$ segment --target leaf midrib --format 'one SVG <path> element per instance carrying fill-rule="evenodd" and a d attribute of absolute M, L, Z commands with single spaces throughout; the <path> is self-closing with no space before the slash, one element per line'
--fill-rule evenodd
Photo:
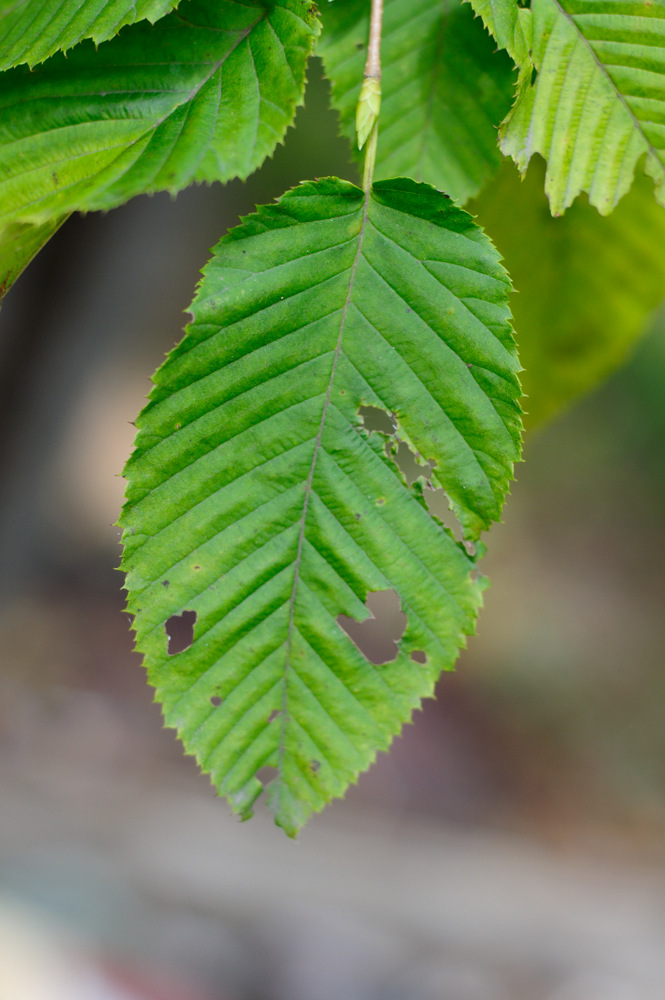
<path fill-rule="evenodd" d="M 371 188 L 367 187 L 364 194 L 361 223 L 358 235 L 358 247 L 349 274 L 349 286 L 340 321 L 340 328 L 333 356 L 330 376 L 323 404 L 321 418 L 315 441 L 310 469 L 304 488 L 304 497 L 294 569 L 294 580 L 289 605 L 289 617 L 285 647 L 285 662 L 282 680 L 282 705 L 281 726 L 279 743 L 275 797 L 279 797 L 283 775 L 283 766 L 286 739 L 287 711 L 287 677 L 290 666 L 291 645 L 295 623 L 295 605 L 300 578 L 300 570 L 305 533 L 306 522 L 316 465 L 320 449 L 338 363 L 341 353 L 346 318 L 352 295 L 356 273 L 361 256 L 367 222 Z"/>

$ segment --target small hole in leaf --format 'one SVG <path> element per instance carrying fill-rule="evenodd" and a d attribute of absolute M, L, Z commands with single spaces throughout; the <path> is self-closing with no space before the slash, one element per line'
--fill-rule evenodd
<path fill-rule="evenodd" d="M 396 659 L 399 651 L 398 644 L 404 633 L 407 623 L 407 615 L 402 611 L 399 597 L 395 589 L 369 593 L 365 602 L 371 616 L 360 622 L 346 615 L 338 615 L 337 622 L 369 661 L 377 665 L 391 662 Z"/>
<path fill-rule="evenodd" d="M 210 699 L 210 703 L 215 707 L 217 707 L 221 705 L 223 701 L 222 697 L 217 695 L 213 695 Z"/>
<path fill-rule="evenodd" d="M 168 587 L 170 585 L 170 581 L 168 580 L 163 580 L 162 583 L 164 587 Z"/>
<path fill-rule="evenodd" d="M 277 776 L 277 770 L 274 766 L 265 765 L 256 772 L 256 778 L 260 781 L 264 788 Z"/>
<path fill-rule="evenodd" d="M 282 712 L 276 709 L 271 712 L 271 713 L 267 720 L 267 723 L 271 723 L 281 716 Z"/>
<path fill-rule="evenodd" d="M 423 664 L 427 663 L 427 656 L 425 652 L 421 650 L 415 650 L 410 653 L 411 660 L 417 663 Z"/>
<path fill-rule="evenodd" d="M 443 488 L 436 488 L 426 487 L 423 492 L 425 500 L 429 513 L 434 516 L 450 530 L 454 538 L 460 542 L 463 538 L 463 531 L 459 521 L 451 507 L 449 498 L 446 492 Z"/>
<path fill-rule="evenodd" d="M 534 67 L 532 71 L 530 82 L 530 85 L 533 87 L 537 79 L 538 75 L 538 71 L 536 67 Z"/>
<path fill-rule="evenodd" d="M 169 655 L 174 655 L 184 651 L 190 647 L 193 643 L 194 638 L 193 634 L 197 616 L 196 611 L 191 610 L 187 610 L 178 615 L 174 615 L 169 618 L 165 624 L 165 629 L 168 640 L 168 645 L 167 650 Z"/>
<path fill-rule="evenodd" d="M 364 405 L 359 407 L 358 413 L 363 419 L 364 428 L 369 432 L 377 432 L 389 435 L 394 435 L 396 430 L 396 421 L 393 415 L 386 411 L 377 407 Z"/>
<path fill-rule="evenodd" d="M 310 770 L 315 773 L 320 769 L 321 765 L 320 761 L 313 759 L 310 763 Z"/>
<path fill-rule="evenodd" d="M 400 441 L 397 448 L 396 453 L 392 453 L 392 457 L 405 477 L 409 486 L 410 486 L 420 477 L 427 479 L 431 476 L 435 463 L 431 461 L 421 465 L 417 460 L 417 456 L 404 441 Z"/>

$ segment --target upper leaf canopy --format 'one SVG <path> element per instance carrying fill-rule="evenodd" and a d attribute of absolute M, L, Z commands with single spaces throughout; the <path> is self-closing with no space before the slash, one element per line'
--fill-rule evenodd
<path fill-rule="evenodd" d="M 517 102 L 501 129 L 501 147 L 524 172 L 533 153 L 539 153 L 547 160 L 546 189 L 553 214 L 560 215 L 582 191 L 588 192 L 590 202 L 603 214 L 608 214 L 630 187 L 637 162 L 644 157 L 646 173 L 655 181 L 656 199 L 665 205 L 665 0 L 533 0 L 529 9 L 520 9 L 516 0 L 470 0 L 500 42 L 511 50 L 521 69 Z"/>
<path fill-rule="evenodd" d="M 41 62 L 60 50 L 67 50 L 84 39 L 91 38 L 97 44 L 110 39 L 125 25 L 146 19 L 153 23 L 177 6 L 180 0 L 9 0 L 4 4 L 0 4 L 0 71 L 26 62 L 31 67 Z"/>
<path fill-rule="evenodd" d="M 311 0 L 284 0 L 266 4 L 253 0 L 191 0 L 153 26 L 144 22 L 129 27 L 96 51 L 91 43 L 83 42 L 66 57 L 58 54 L 31 72 L 23 66 L 5 73 L 0 96 L 0 223 L 11 221 L 43 222 L 73 210 L 109 209 L 138 194 L 167 190 L 175 193 L 193 181 L 214 181 L 247 176 L 272 152 L 290 124 L 304 89 L 306 62 L 319 27 Z"/>
<path fill-rule="evenodd" d="M 356 777 L 390 741 L 444 668 L 450 668 L 473 623 L 482 592 L 471 555 L 428 510 L 426 480 L 444 487 L 469 540 L 498 516 L 519 448 L 520 422 L 518 367 L 507 310 L 508 279 L 494 248 L 470 218 L 436 190 L 409 180 L 378 182 L 368 196 L 348 182 L 328 179 L 302 185 L 251 217 L 221 240 L 199 286 L 186 336 L 157 372 L 150 402 L 139 418 L 136 451 L 127 465 L 128 500 L 123 519 L 129 609 L 134 613 L 137 639 L 166 717 L 237 812 L 246 817 L 263 786 L 257 772 L 266 765 L 277 769 L 268 797 L 278 823 L 290 834 Z M 367 594 L 391 588 L 395 590 L 408 621 L 394 661 L 377 665 L 369 663 L 339 624 L 339 615 L 365 619 Z M 190 648 L 169 656 L 165 631 L 185 611 L 195 620 Z M 423 473 L 410 487 L 394 459 L 398 442 L 411 448 Z M 360 415 L 363 406 L 378 407 L 395 433 L 369 432 Z"/>
<path fill-rule="evenodd" d="M 514 73 L 508 58 L 495 52 L 495 46 L 469 8 L 458 0 L 385 0 L 382 45 L 382 98 L 375 177 L 384 178 L 404 175 L 432 184 L 462 203 L 477 193 L 501 163 L 501 154 L 497 147 L 497 127 L 511 106 Z M 365 0 L 337 0 L 321 6 L 324 29 L 318 47 L 332 85 L 333 105 L 340 110 L 342 128 L 355 149 L 355 113 L 361 86 L 368 37 L 370 4 Z"/>

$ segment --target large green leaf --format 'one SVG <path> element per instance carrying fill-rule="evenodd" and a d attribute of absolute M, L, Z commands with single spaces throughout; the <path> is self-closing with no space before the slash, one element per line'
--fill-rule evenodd
<path fill-rule="evenodd" d="M 510 59 L 498 52 L 479 21 L 474 19 L 471 9 L 457 0 L 386 0 L 382 44 L 382 99 L 376 177 L 384 178 L 403 174 L 432 184 L 461 202 L 476 194 L 502 161 L 497 145 L 497 127 L 510 108 L 514 84 Z M 324 28 L 318 49 L 332 84 L 333 104 L 340 110 L 342 128 L 355 149 L 355 111 L 363 75 L 369 27 L 369 3 L 365 0 L 337 0 L 321 6 Z"/>
<path fill-rule="evenodd" d="M 277 770 L 267 795 L 278 824 L 291 834 L 362 771 L 400 728 L 472 631 L 482 589 L 466 548 L 428 512 L 421 478 L 409 487 L 393 458 L 397 438 L 364 428 L 359 411 L 365 405 L 390 413 L 399 440 L 419 454 L 424 474 L 446 490 L 470 540 L 498 516 L 519 448 L 518 369 L 506 303 L 509 281 L 490 242 L 464 213 L 436 190 L 409 180 L 378 182 L 369 197 L 348 182 L 329 179 L 302 185 L 250 218 L 220 241 L 192 306 L 193 324 L 157 374 L 150 402 L 138 420 L 137 447 L 127 466 L 128 502 L 123 517 L 127 585 L 137 638 L 166 717 L 236 811 L 246 818 L 263 786 L 257 773 L 265 764 Z M 395 588 L 408 622 L 395 660 L 377 666 L 366 659 L 337 621 L 340 614 L 364 620 L 368 593 Z M 196 618 L 190 648 L 169 656 L 165 629 L 183 613 Z"/>
<path fill-rule="evenodd" d="M 474 203 L 473 211 L 501 250 L 518 293 L 512 303 L 524 372 L 522 380 L 526 398 L 527 424 L 532 428 L 590 390 L 617 369 L 646 327 L 650 314 L 665 297 L 665 209 L 654 201 L 651 181 L 641 176 L 610 217 L 603 218 L 584 200 L 577 201 L 562 218 L 551 218 L 542 188 L 543 174 L 542 163 L 533 164 L 522 184 L 508 160 L 489 192 Z"/>
<path fill-rule="evenodd" d="M 32 66 L 43 61 L 59 50 L 67 50 L 85 38 L 91 38 L 98 44 L 112 37 L 125 25 L 144 19 L 153 23 L 176 7 L 180 0 L 13 0 L 0 5 L 0 71 L 24 62 Z"/>
<path fill-rule="evenodd" d="M 31 72 L 23 66 L 4 73 L 0 95 L 0 221 L 42 222 L 75 209 L 109 209 L 140 193 L 168 190 L 174 193 L 193 181 L 209 181 L 248 176 L 274 149 L 292 120 L 303 93 L 306 62 L 318 27 L 311 0 L 283 0 L 265 5 L 251 0 L 192 0 L 152 26 L 144 22 L 131 26 L 95 51 L 92 42 L 83 42 L 66 57 L 58 54 Z"/>
<path fill-rule="evenodd" d="M 646 173 L 655 181 L 657 199 L 665 204 L 665 2 L 635 2 L 623 0 L 532 0 L 530 10 L 519 10 L 516 0 L 470 0 L 480 13 L 492 12 L 487 22 L 504 46 L 512 43 L 514 55 L 522 59 L 521 84 L 515 106 L 502 128 L 501 147 L 524 171 L 533 153 L 540 153 L 547 161 L 546 188 L 553 214 L 561 214 L 583 190 L 601 214 L 608 214 L 631 186 L 637 162 L 644 157 Z"/>

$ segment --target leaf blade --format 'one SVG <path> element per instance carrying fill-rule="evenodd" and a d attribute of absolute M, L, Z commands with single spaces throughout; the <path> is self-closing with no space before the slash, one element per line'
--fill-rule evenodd
<path fill-rule="evenodd" d="M 652 185 L 646 177 L 638 177 L 630 191 L 609 217 L 602 217 L 584 200 L 579 200 L 561 217 L 553 218 L 546 209 L 542 164 L 532 165 L 522 183 L 507 162 L 493 186 L 493 198 L 481 196 L 472 207 L 482 225 L 501 248 L 518 292 L 512 304 L 524 373 L 522 379 L 526 400 L 526 427 L 533 428 L 543 424 L 598 385 L 623 363 L 647 326 L 650 315 L 665 297 L 665 210 L 653 198 Z M 520 218 L 519 230 L 515 226 L 515 216 Z"/>
<path fill-rule="evenodd" d="M 392 738 L 472 631 L 482 587 L 471 575 L 475 562 L 428 511 L 421 483 L 409 488 L 393 458 L 394 442 L 364 430 L 357 409 L 368 404 L 393 413 L 401 438 L 437 464 L 432 475 L 446 487 L 470 540 L 497 515 L 519 447 L 519 390 L 506 301 L 507 278 L 492 247 L 468 217 L 433 189 L 406 180 L 377 183 L 369 196 L 347 182 L 329 179 L 302 185 L 247 220 L 220 242 L 192 306 L 194 322 L 158 373 L 150 402 L 138 421 L 137 450 L 127 465 L 128 503 L 123 518 L 127 582 L 137 638 L 166 715 L 237 812 L 246 817 L 263 787 L 255 772 L 264 764 L 278 769 L 268 797 L 278 822 L 290 835 L 353 779 Z M 339 614 L 363 619 L 367 594 L 392 588 L 409 620 L 395 659 L 378 667 L 366 659 L 338 623 Z M 197 612 L 192 646 L 175 658 L 167 655 L 164 628 L 170 617 L 186 608 Z M 493 406 L 474 408 L 488 393 L 470 369 L 480 358 L 506 382 L 503 416 Z M 491 319 L 486 326 L 465 304 L 470 281 L 481 284 Z M 454 257 L 463 266 L 442 281 L 425 267 Z M 481 425 L 487 432 L 481 452 L 474 437 Z M 397 288 L 396 275 L 406 261 L 407 279 Z M 425 655 L 427 663 L 410 661 L 413 650 Z"/>
<path fill-rule="evenodd" d="M 523 36 L 514 49 L 521 71 L 517 100 L 501 131 L 501 147 L 523 173 L 534 153 L 540 153 L 547 162 L 546 189 L 554 216 L 563 213 L 580 193 L 588 192 L 590 202 L 603 214 L 609 214 L 630 188 L 638 162 L 644 157 L 646 174 L 654 180 L 656 199 L 665 205 L 665 9 L 662 3 L 634 2 L 630 0 L 533 0 L 530 10 L 520 10 L 515 0 L 501 0 L 498 5 L 503 21 L 518 22 Z M 487 15 L 487 5 L 472 1 L 476 9 Z M 503 27 L 502 44 L 508 44 L 510 31 Z"/>
<path fill-rule="evenodd" d="M 75 48 L 68 59 L 58 55 L 30 73 L 23 66 L 5 73 L 0 105 L 0 205 L 0 221 L 43 222 L 72 210 L 110 209 L 137 194 L 168 190 L 175 193 L 191 182 L 245 177 L 271 153 L 284 134 L 303 95 L 306 62 L 317 30 L 316 16 L 307 0 L 288 0 L 268 5 L 252 0 L 194 0 L 152 26 L 142 23 L 133 26 L 95 52 L 89 42 Z"/>
<path fill-rule="evenodd" d="M 167 14 L 178 5 L 179 0 L 106 0 L 100 4 L 99 0 L 20 0 L 7 4 L 7 11 L 0 10 L 0 71 L 25 63 L 32 67 L 48 58 L 58 51 L 66 51 L 88 37 L 98 44 L 111 38 L 124 26 L 146 19 L 153 23 Z"/>

